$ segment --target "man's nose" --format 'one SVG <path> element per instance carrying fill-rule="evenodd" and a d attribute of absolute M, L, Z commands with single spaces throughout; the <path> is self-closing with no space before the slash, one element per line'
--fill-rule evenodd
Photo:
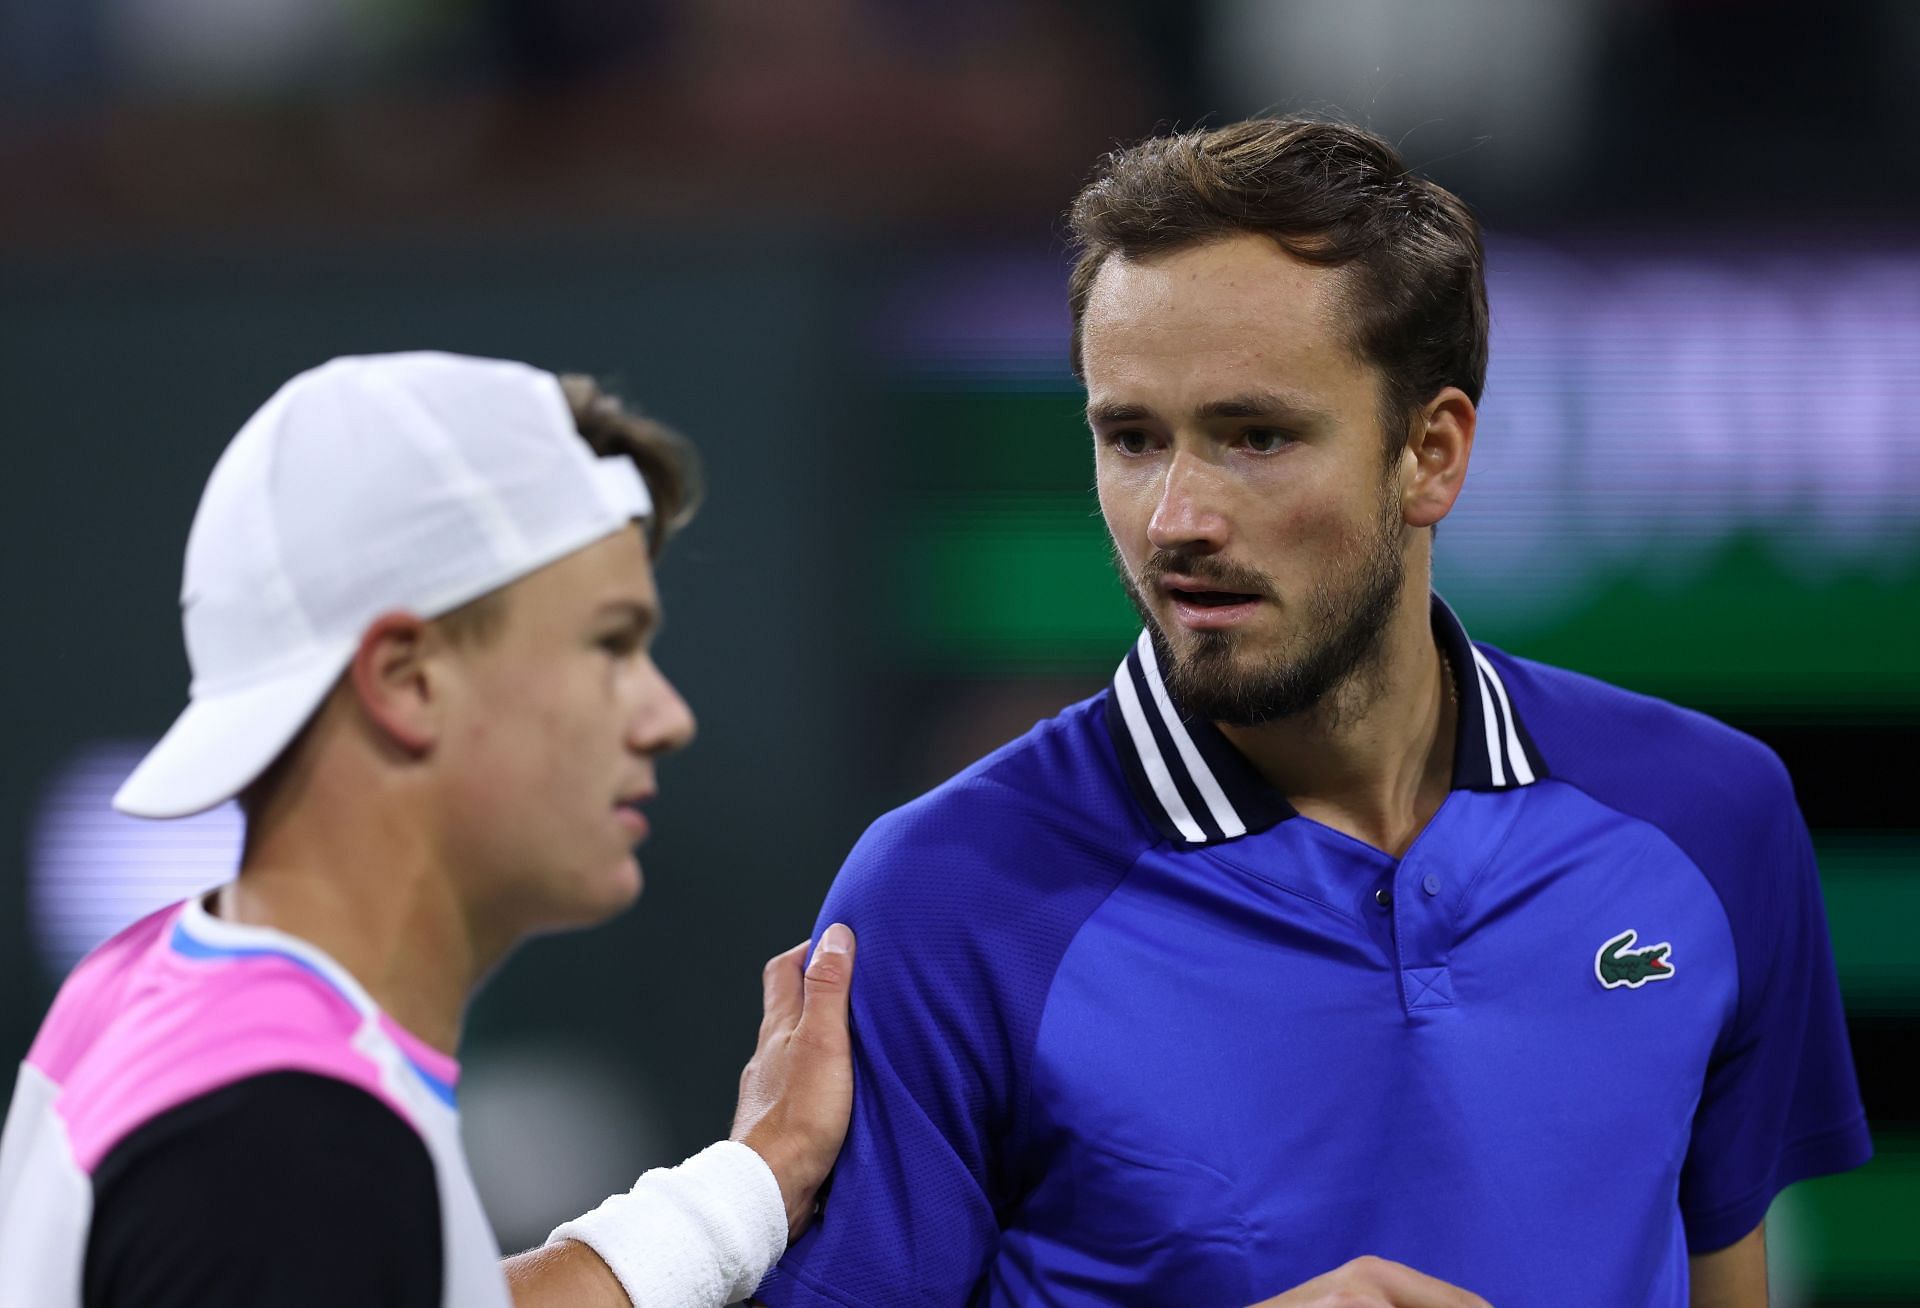
<path fill-rule="evenodd" d="M 1181 450 L 1169 461 L 1160 496 L 1148 525 L 1149 540 L 1156 550 L 1172 550 L 1199 545 L 1211 554 L 1227 545 L 1228 527 L 1218 469 L 1193 452 Z"/>
<path fill-rule="evenodd" d="M 696 733 L 697 724 L 691 708 L 673 685 L 659 669 L 649 661 L 646 678 L 640 689 L 640 700 L 629 721 L 628 746 L 637 752 L 652 755 L 669 753 L 689 745 Z"/>

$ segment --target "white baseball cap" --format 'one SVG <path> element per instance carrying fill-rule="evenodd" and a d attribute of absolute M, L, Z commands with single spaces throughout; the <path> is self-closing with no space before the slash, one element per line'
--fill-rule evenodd
<path fill-rule="evenodd" d="M 188 538 L 181 599 L 183 631 L 192 675 L 189 706 L 113 797 L 115 809 L 141 817 L 182 817 L 236 796 L 266 769 L 301 730 L 345 670 L 366 628 L 381 614 L 399 610 L 432 619 L 652 515 L 651 499 L 636 467 L 625 457 L 598 458 L 578 432 L 557 376 L 520 363 L 427 352 L 337 358 L 288 381 L 238 432 L 210 474 Z"/>

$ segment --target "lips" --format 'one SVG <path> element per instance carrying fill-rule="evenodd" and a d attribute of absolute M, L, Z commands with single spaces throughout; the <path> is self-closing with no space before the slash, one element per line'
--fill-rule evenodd
<path fill-rule="evenodd" d="M 651 828 L 641 806 L 653 797 L 651 791 L 637 793 L 617 800 L 613 806 L 614 818 L 628 833 L 635 843 L 645 838 Z"/>
<path fill-rule="evenodd" d="M 1149 568 L 1147 579 L 1154 587 L 1171 596 L 1224 597 L 1223 602 L 1238 602 L 1265 598 L 1265 588 L 1253 576 L 1235 576 L 1232 569 L 1224 570 L 1218 575 L 1205 575 L 1170 571 L 1156 572 Z"/>
<path fill-rule="evenodd" d="M 1251 594 L 1217 590 L 1201 590 L 1169 587 L 1167 592 L 1176 602 L 1204 607 L 1220 607 L 1257 601 L 1259 597 Z"/>
<path fill-rule="evenodd" d="M 1181 626 L 1190 630 L 1225 630 L 1251 620 L 1266 597 L 1257 592 L 1232 589 L 1202 578 L 1186 575 L 1167 574 L 1158 579 L 1157 586 L 1170 602 L 1176 619 Z"/>

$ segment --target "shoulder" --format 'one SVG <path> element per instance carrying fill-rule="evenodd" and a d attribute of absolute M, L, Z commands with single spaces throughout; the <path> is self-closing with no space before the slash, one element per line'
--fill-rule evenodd
<path fill-rule="evenodd" d="M 861 981 L 854 986 L 855 1013 L 876 1014 L 897 1031 L 915 1014 L 941 1013 L 941 1025 L 968 1031 L 1012 1017 L 1017 1028 L 1036 1014 L 1059 962 L 1079 930 L 1157 837 L 1142 821 L 1124 786 L 1102 718 L 1103 697 L 1073 705 L 927 794 L 877 820 L 852 850 L 827 896 L 818 925 L 845 921 L 859 938 Z"/>
<path fill-rule="evenodd" d="M 1155 837 L 1131 804 L 1103 723 L 1104 694 L 1074 704 L 917 799 L 878 818 L 857 843 L 836 881 L 835 894 L 849 903 L 908 901 L 929 908 L 1020 899 L 1069 891 L 1077 884 L 1107 880 L 1124 870 Z"/>
<path fill-rule="evenodd" d="M 1767 745 L 1709 716 L 1561 669 L 1519 659 L 1487 649 L 1554 781 L 1577 789 L 1593 801 L 1656 829 L 1679 849 L 1709 883 L 1740 943 L 1744 968 L 1768 956 L 1759 942 L 1772 937 L 1782 917 L 1796 915 L 1820 894 L 1810 837 L 1785 765 Z"/>
<path fill-rule="evenodd" d="M 1574 672 L 1515 657 L 1491 647 L 1479 646 L 1497 670 L 1554 778 L 1589 792 L 1602 802 L 1663 826 L 1687 827 L 1728 816 L 1770 817 L 1794 806 L 1792 782 L 1780 758 L 1762 742 L 1707 715 Z"/>
<path fill-rule="evenodd" d="M 435 1168 L 424 1141 L 390 1107 L 353 1085 L 307 1072 L 272 1072 L 236 1081 L 157 1114 L 116 1144 L 94 1171 L 95 1213 L 85 1262 L 88 1303 L 227 1303 L 234 1292 L 277 1303 L 437 1302 L 444 1254 Z"/>
<path fill-rule="evenodd" d="M 1541 753 L 1552 781 L 1574 787 L 1598 804 L 1654 828 L 1679 850 L 1704 879 L 1725 917 L 1739 962 L 1741 1007 L 1757 1013 L 1783 949 L 1807 957 L 1828 950 L 1814 848 L 1784 763 L 1767 745 L 1706 715 L 1567 671 L 1487 650 Z"/>
<path fill-rule="evenodd" d="M 365 1018 L 353 1002 L 323 978 L 289 958 L 250 958 L 236 964 L 211 964 L 156 950 L 139 969 L 136 981 L 120 988 L 114 1006 L 92 1013 L 85 1029 L 70 1029 L 62 1036 L 74 1051 L 67 1067 L 54 1078 L 62 1084 L 57 1108 L 66 1125 L 76 1160 L 85 1170 L 95 1165 L 128 1134 L 170 1109 L 244 1079 L 275 1071 L 307 1072 L 354 1088 L 391 1104 L 376 1064 L 353 1045 Z"/>
<path fill-rule="evenodd" d="M 72 970 L 61 985 L 26 1059 L 57 1080 L 64 1080 L 70 1067 L 85 1054 L 95 1033 L 110 1021 L 140 987 L 143 968 L 163 944 L 181 908 L 177 903 L 133 923 L 89 952 Z"/>

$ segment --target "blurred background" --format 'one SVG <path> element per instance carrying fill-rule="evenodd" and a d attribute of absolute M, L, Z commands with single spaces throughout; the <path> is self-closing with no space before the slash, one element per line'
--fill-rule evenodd
<path fill-rule="evenodd" d="M 287 376 L 335 354 L 432 346 L 596 372 L 703 445 L 713 492 L 706 512 L 666 558 L 664 662 L 703 719 L 698 746 L 666 766 L 640 910 L 598 931 L 525 947 L 473 1008 L 462 1095 L 477 1175 L 507 1247 L 724 1133 L 757 1020 L 759 962 L 805 935 L 839 859 L 871 818 L 1105 682 L 1133 627 L 1105 560 L 1078 392 L 1066 369 L 1062 210 L 1100 152 L 1145 134 L 1275 110 L 1331 110 L 1377 129 L 1480 210 L 1489 232 L 1494 351 L 1472 484 L 1439 542 L 1440 585 L 1479 638 L 1718 714 L 1785 757 L 1819 843 L 1836 951 L 1878 1158 L 1861 1172 L 1794 1187 L 1773 1212 L 1776 1303 L 1832 1305 L 1920 1301 L 1920 1093 L 1895 1070 L 1920 1034 L 1920 816 L 1913 801 L 1920 675 L 1920 439 L 1906 429 L 1920 380 L 1920 4 L 1859 0 L 1819 6 L 1714 0 L 808 0 L 0 0 L 0 566 L 7 604 L 0 784 L 0 1054 L 20 1056 L 65 969 L 118 925 L 228 873 L 239 833 L 230 809 L 177 825 L 116 819 L 106 797 L 185 700 L 176 603 L 181 553 L 199 486 L 231 432 Z"/>

